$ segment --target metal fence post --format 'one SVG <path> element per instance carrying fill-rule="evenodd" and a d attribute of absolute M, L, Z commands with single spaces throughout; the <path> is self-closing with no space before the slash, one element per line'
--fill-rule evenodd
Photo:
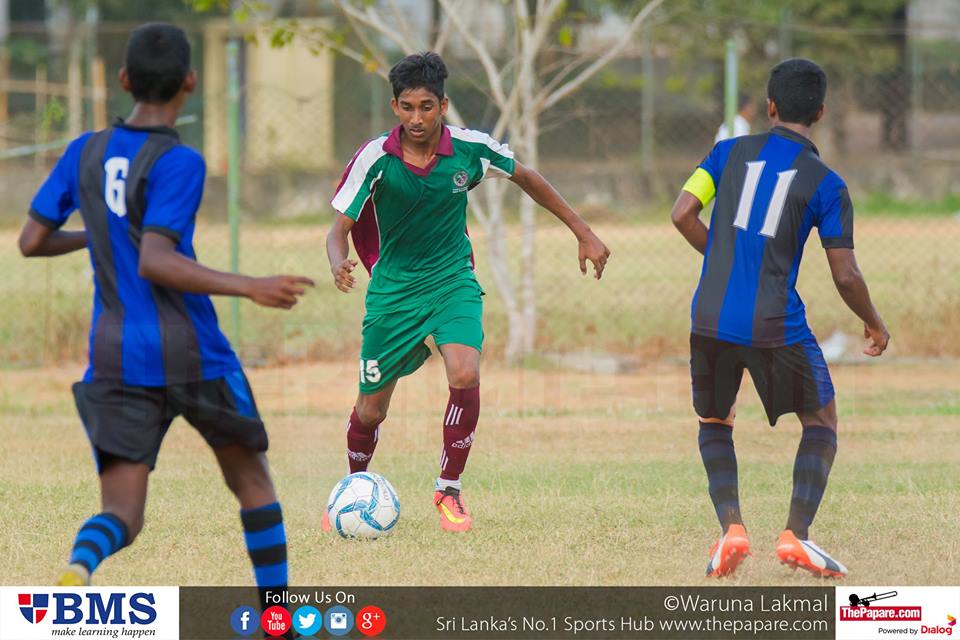
<path fill-rule="evenodd" d="M 738 80 L 737 75 L 738 71 L 737 48 L 736 42 L 732 37 L 726 41 L 725 72 L 725 120 L 728 138 L 734 137 L 734 124 L 738 106 L 738 101 L 737 90 Z"/>
<path fill-rule="evenodd" d="M 656 79 L 653 53 L 653 36 L 652 29 L 648 26 L 644 26 L 641 34 L 643 83 L 641 97 L 641 155 L 644 171 L 650 171 L 653 165 L 654 146 L 655 142 L 654 135 L 654 122 Z"/>
<path fill-rule="evenodd" d="M 234 273 L 239 273 L 239 166 L 240 162 L 239 139 L 239 43 L 233 40 L 226 44 L 227 64 L 227 144 L 228 148 L 227 201 L 230 236 L 230 270 Z M 231 327 L 234 341 L 239 343 L 241 335 L 240 299 L 232 296 L 230 303 Z"/>

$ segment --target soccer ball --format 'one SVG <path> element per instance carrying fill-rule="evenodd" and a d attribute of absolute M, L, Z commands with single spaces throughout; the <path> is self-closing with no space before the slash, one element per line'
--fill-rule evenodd
<path fill-rule="evenodd" d="M 387 480 L 378 474 L 369 472 L 360 472 L 346 476 L 334 488 L 330 495 L 327 508 L 330 524 L 343 538 L 375 539 L 389 534 L 397 524 L 400 513 L 400 504 L 396 492 Z"/>

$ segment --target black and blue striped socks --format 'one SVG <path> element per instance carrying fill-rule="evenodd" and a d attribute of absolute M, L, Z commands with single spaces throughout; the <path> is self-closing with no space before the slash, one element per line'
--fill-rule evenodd
<path fill-rule="evenodd" d="M 128 544 L 128 530 L 126 525 L 115 515 L 108 513 L 100 513 L 86 521 L 81 527 L 76 537 L 70 559 L 70 564 L 83 566 L 92 575 L 102 561 Z"/>
<path fill-rule="evenodd" d="M 247 549 L 253 566 L 256 583 L 262 594 L 268 589 L 287 588 L 288 580 L 287 549 L 285 531 L 280 503 L 276 502 L 259 508 L 242 510 L 240 512 Z"/>
<path fill-rule="evenodd" d="M 724 533 L 731 524 L 742 524 L 738 491 L 737 462 L 732 434 L 733 428 L 723 424 L 700 422 L 698 442 L 703 464 L 707 473 L 709 493 Z"/>
<path fill-rule="evenodd" d="M 800 540 L 808 540 L 809 528 L 816 514 L 825 491 L 828 479 L 837 450 L 837 435 L 834 430 L 823 426 L 804 426 L 801 440 L 797 451 L 793 473 L 793 489 L 788 520 L 786 525 Z"/>

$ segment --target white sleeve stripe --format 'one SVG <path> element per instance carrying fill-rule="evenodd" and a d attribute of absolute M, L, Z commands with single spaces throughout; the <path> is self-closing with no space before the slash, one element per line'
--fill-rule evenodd
<path fill-rule="evenodd" d="M 499 142 L 486 133 L 480 131 L 458 128 L 460 127 L 447 126 L 450 132 L 452 137 L 466 142 L 478 144 L 483 144 L 491 150 L 504 158 L 513 158 L 514 154 L 507 144 L 503 144 Z"/>
<path fill-rule="evenodd" d="M 331 201 L 332 207 L 343 214 L 354 201 L 368 177 L 368 173 L 377 160 L 386 155 L 383 146 L 387 136 L 383 136 L 370 142 L 358 153 L 347 177 Z"/>
<path fill-rule="evenodd" d="M 512 174 L 508 173 L 500 168 L 496 166 L 491 164 L 489 168 L 495 175 L 495 177 L 502 177 L 511 178 Z"/>

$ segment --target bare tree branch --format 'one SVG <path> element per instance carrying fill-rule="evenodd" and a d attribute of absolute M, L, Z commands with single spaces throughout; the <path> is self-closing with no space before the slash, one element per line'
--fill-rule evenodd
<path fill-rule="evenodd" d="M 434 41 L 432 50 L 440 55 L 441 55 L 449 37 L 452 29 L 452 22 L 448 19 L 442 21 L 442 25 L 435 42 Z"/>
<path fill-rule="evenodd" d="M 382 51 L 380 51 L 367 35 L 365 30 L 354 17 L 346 14 L 344 15 L 363 46 L 376 63 L 378 68 L 389 69 L 389 65 Z M 367 67 L 367 59 L 362 63 Z"/>
<path fill-rule="evenodd" d="M 347 0 L 333 0 L 335 6 L 341 10 L 345 16 L 351 16 L 359 22 L 373 29 L 396 44 L 400 50 L 406 53 L 413 53 L 409 43 L 402 38 L 393 30 L 383 22 L 379 15 L 373 7 L 368 7 L 364 13 L 360 11 Z"/>
<path fill-rule="evenodd" d="M 426 45 L 421 39 L 416 37 L 414 33 L 395 0 L 389 0 L 389 5 L 392 11 L 393 17 L 402 34 L 403 38 L 408 42 L 412 43 L 417 42 L 416 48 L 421 49 Z"/>
<path fill-rule="evenodd" d="M 540 95 L 547 95 L 559 86 L 571 76 L 576 69 L 582 67 L 590 60 L 602 54 L 603 49 L 599 50 L 591 50 L 591 51 L 574 55 L 572 60 L 563 66 L 542 88 Z"/>
<path fill-rule="evenodd" d="M 488 230 L 490 225 L 490 218 L 483 207 L 475 202 L 473 199 L 468 200 L 468 205 L 473 213 L 475 218 L 480 222 L 482 227 L 486 230 Z"/>
<path fill-rule="evenodd" d="M 310 31 L 300 33 L 300 36 L 309 42 L 310 39 L 315 40 L 315 45 L 320 47 L 327 48 L 352 60 L 366 67 L 369 60 L 362 53 L 348 46 L 341 44 L 328 33 L 321 30 L 308 30 Z M 373 72 L 385 79 L 387 78 L 387 67 L 380 67 Z"/>
<path fill-rule="evenodd" d="M 627 29 L 618 41 L 608 48 L 605 53 L 584 69 L 575 77 L 551 93 L 540 92 L 536 101 L 538 110 L 546 110 L 575 91 L 620 53 L 631 40 L 640 27 L 654 10 L 662 4 L 663 0 L 650 0 L 634 18 Z"/>
<path fill-rule="evenodd" d="M 473 34 L 461 18 L 460 14 L 452 5 L 450 0 L 439 0 L 448 18 L 477 56 L 488 77 L 493 98 L 502 111 L 507 103 L 507 98 L 503 90 L 502 77 L 486 45 Z"/>
<path fill-rule="evenodd" d="M 514 4 L 515 6 L 515 11 L 517 18 L 517 27 L 520 32 L 525 32 L 530 30 L 530 18 L 529 9 L 526 0 L 515 0 Z"/>
<path fill-rule="evenodd" d="M 541 7 L 538 7 L 537 24 L 535 32 L 535 40 L 538 50 L 548 35 L 549 29 L 562 5 L 564 4 L 563 0 L 549 0 L 549 2 Z"/>

